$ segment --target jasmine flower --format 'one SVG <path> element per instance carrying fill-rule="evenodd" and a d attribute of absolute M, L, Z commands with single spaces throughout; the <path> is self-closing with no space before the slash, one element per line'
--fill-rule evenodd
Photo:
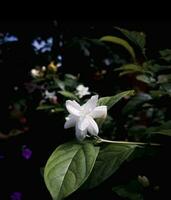
<path fill-rule="evenodd" d="M 81 98 L 86 95 L 89 95 L 91 93 L 87 90 L 89 90 L 89 88 L 84 86 L 84 85 L 81 84 L 77 86 L 76 91 L 77 89 L 76 95 L 80 96 L 78 97 Z"/>
<path fill-rule="evenodd" d="M 49 99 L 51 103 L 52 103 L 56 104 L 57 102 L 57 97 L 55 91 L 51 92 L 50 92 L 47 90 L 45 90 L 44 97 L 44 99 Z"/>
<path fill-rule="evenodd" d="M 98 99 L 98 95 L 93 95 L 84 105 L 80 106 L 74 99 L 73 101 L 69 100 L 66 101 L 66 107 L 69 113 L 70 113 L 66 119 L 66 121 L 64 127 L 66 129 L 71 127 L 75 127 L 75 130 L 76 138 L 80 141 L 84 140 L 87 135 L 88 137 L 88 133 L 91 135 L 97 136 L 99 132 L 99 129 L 97 124 L 94 119 L 99 118 L 105 118 L 107 114 L 107 107 L 105 106 L 97 106 Z"/>

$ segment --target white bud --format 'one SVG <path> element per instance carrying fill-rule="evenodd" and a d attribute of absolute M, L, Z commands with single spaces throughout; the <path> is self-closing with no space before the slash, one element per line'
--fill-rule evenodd
<path fill-rule="evenodd" d="M 42 71 L 46 71 L 46 67 L 44 66 L 42 66 Z"/>
<path fill-rule="evenodd" d="M 139 174 L 138 179 L 139 183 L 144 187 L 149 187 L 150 183 L 148 178 L 145 176 L 140 176 Z"/>

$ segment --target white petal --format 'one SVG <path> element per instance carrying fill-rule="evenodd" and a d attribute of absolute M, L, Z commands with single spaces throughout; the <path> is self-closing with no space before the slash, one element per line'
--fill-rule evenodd
<path fill-rule="evenodd" d="M 80 110 L 81 108 L 79 104 L 75 101 L 67 100 L 66 103 L 66 107 L 69 113 L 75 115 L 75 116 L 79 116 L 80 114 Z"/>
<path fill-rule="evenodd" d="M 85 138 L 87 134 L 87 129 L 86 129 L 82 131 L 79 129 L 78 128 L 76 125 L 76 132 L 75 133 L 76 137 L 79 141 L 83 141 Z"/>
<path fill-rule="evenodd" d="M 85 88 L 84 87 L 82 84 L 81 84 L 77 86 L 76 90 L 79 91 Z"/>
<path fill-rule="evenodd" d="M 96 122 L 95 122 L 93 118 L 89 116 L 88 118 L 89 122 L 89 125 L 87 129 L 88 131 L 91 135 L 96 135 L 94 136 L 98 135 L 99 131 L 99 129 Z"/>
<path fill-rule="evenodd" d="M 75 107 L 79 110 L 81 109 L 81 107 L 75 100 L 71 101 L 74 103 Z"/>
<path fill-rule="evenodd" d="M 89 122 L 88 117 L 81 117 L 78 122 L 78 129 L 80 129 L 82 131 L 86 129 L 89 125 Z"/>
<path fill-rule="evenodd" d="M 95 95 L 93 96 L 82 106 L 83 110 L 87 110 L 90 111 L 94 109 L 96 107 L 98 99 L 98 95 Z"/>
<path fill-rule="evenodd" d="M 75 126 L 77 120 L 77 116 L 76 118 L 75 116 L 70 114 L 67 118 L 65 123 L 64 126 L 65 129 L 70 128 Z"/>
<path fill-rule="evenodd" d="M 47 89 L 45 92 L 45 97 L 47 98 L 51 98 L 55 96 L 55 91 L 51 92 L 50 93 Z"/>
<path fill-rule="evenodd" d="M 78 85 L 80 86 L 77 86 L 76 91 L 77 89 L 77 93 L 76 93 L 79 97 L 80 98 L 81 98 L 86 95 L 90 94 L 89 90 L 88 92 L 89 88 L 82 85 Z"/>
<path fill-rule="evenodd" d="M 107 114 L 107 106 L 99 106 L 95 108 L 90 114 L 93 118 L 106 118 Z"/>

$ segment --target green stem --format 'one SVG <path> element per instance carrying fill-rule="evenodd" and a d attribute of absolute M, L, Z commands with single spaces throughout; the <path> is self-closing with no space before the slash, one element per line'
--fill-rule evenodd
<path fill-rule="evenodd" d="M 135 142 L 121 141 L 114 141 L 103 139 L 97 136 L 96 138 L 98 143 L 104 142 L 107 143 L 120 144 L 124 144 L 139 145 L 144 145 L 157 146 L 161 146 L 161 144 L 155 143 L 149 143 Z"/>

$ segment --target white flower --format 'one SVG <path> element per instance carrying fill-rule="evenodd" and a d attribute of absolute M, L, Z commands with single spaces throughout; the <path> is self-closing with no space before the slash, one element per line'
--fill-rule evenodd
<path fill-rule="evenodd" d="M 49 99 L 51 103 L 56 104 L 57 102 L 57 97 L 55 91 L 51 92 L 50 92 L 47 90 L 46 89 L 44 93 L 43 96 L 44 94 L 44 99 Z"/>
<path fill-rule="evenodd" d="M 99 95 L 94 95 L 96 96 L 92 96 L 85 104 L 81 106 L 74 100 L 73 101 L 69 100 L 66 101 L 66 107 L 69 113 L 70 113 L 66 119 L 66 121 L 64 127 L 66 129 L 71 127 L 75 127 L 76 132 L 75 133 L 78 140 L 82 141 L 88 134 L 88 133 L 91 135 L 97 136 L 99 132 L 99 128 L 98 128 L 97 124 L 94 119 L 97 118 L 105 118 L 107 114 L 107 107 L 105 106 L 97 106 L 98 96 Z"/>
<path fill-rule="evenodd" d="M 34 69 L 32 69 L 31 72 L 32 77 L 35 78 L 40 77 L 40 70 Z"/>
<path fill-rule="evenodd" d="M 44 66 L 41 67 L 43 68 L 37 67 L 33 69 L 31 69 L 31 73 L 30 71 L 32 77 L 35 78 L 40 78 L 44 76 L 44 72 L 46 71 L 46 67 Z"/>
<path fill-rule="evenodd" d="M 47 90 L 45 90 L 44 96 L 45 94 L 45 99 L 51 99 L 55 97 L 56 97 L 55 91 L 51 92 L 50 92 Z"/>
<path fill-rule="evenodd" d="M 78 97 L 81 98 L 86 95 L 89 95 L 91 93 L 87 90 L 89 90 L 89 88 L 84 86 L 84 85 L 81 84 L 77 86 L 76 91 L 77 89 L 76 95 L 80 96 Z"/>

